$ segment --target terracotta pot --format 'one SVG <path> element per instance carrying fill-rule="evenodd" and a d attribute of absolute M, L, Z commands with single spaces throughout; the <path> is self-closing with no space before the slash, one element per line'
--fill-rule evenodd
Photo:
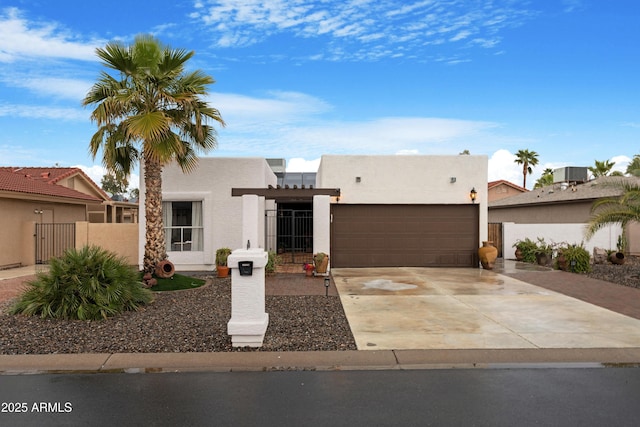
<path fill-rule="evenodd" d="M 305 273 L 307 277 L 311 277 L 313 275 L 313 271 L 312 269 L 309 269 L 305 270 Z"/>
<path fill-rule="evenodd" d="M 516 248 L 515 252 L 515 256 L 517 261 L 522 261 L 524 258 L 522 252 L 519 248 Z"/>
<path fill-rule="evenodd" d="M 565 271 L 569 270 L 568 269 L 568 265 L 567 261 L 565 257 L 562 253 L 559 253 L 557 259 L 556 259 L 558 267 L 558 269 Z"/>
<path fill-rule="evenodd" d="M 545 266 L 549 263 L 549 258 L 548 254 L 544 253 L 536 253 L 536 258 L 538 265 Z"/>
<path fill-rule="evenodd" d="M 620 265 L 624 264 L 625 260 L 625 258 L 624 253 L 620 252 L 615 252 L 610 255 L 609 259 L 611 263 L 615 264 Z"/>
<path fill-rule="evenodd" d="M 156 266 L 155 271 L 155 275 L 160 278 L 171 278 L 175 272 L 175 268 L 173 264 L 168 260 L 164 260 L 159 262 Z"/>
<path fill-rule="evenodd" d="M 497 248 L 493 246 L 493 242 L 489 241 L 483 241 L 483 246 L 478 249 L 478 253 L 481 264 L 483 268 L 489 270 L 493 269 L 494 264 L 498 254 Z"/>
<path fill-rule="evenodd" d="M 219 278 L 223 278 L 228 277 L 229 273 L 229 267 L 227 266 L 216 266 L 217 276 Z"/>

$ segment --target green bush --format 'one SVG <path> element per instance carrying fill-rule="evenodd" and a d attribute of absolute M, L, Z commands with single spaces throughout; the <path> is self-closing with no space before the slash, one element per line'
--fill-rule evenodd
<path fill-rule="evenodd" d="M 580 245 L 574 244 L 569 245 L 567 244 L 563 245 L 558 248 L 558 256 L 556 260 L 556 266 L 557 268 L 578 273 L 587 273 L 591 271 L 591 258 L 589 252 L 584 247 L 582 243 Z M 572 261 L 574 261 L 575 265 L 571 265 Z"/>
<path fill-rule="evenodd" d="M 269 251 L 268 254 L 268 259 L 267 263 L 265 267 L 265 271 L 267 274 L 271 274 L 275 273 L 277 265 L 281 263 L 280 257 L 273 251 Z"/>
<path fill-rule="evenodd" d="M 13 314 L 39 315 L 43 318 L 53 318 L 91 320 L 106 318 L 130 310 L 137 310 L 140 305 L 150 302 L 153 298 L 150 290 L 143 288 L 137 271 L 126 263 L 125 259 L 96 246 L 86 246 L 79 250 L 69 249 L 62 257 L 51 259 L 49 271 L 38 274 L 37 279 L 29 283 L 27 289 L 13 306 L 11 310 Z"/>

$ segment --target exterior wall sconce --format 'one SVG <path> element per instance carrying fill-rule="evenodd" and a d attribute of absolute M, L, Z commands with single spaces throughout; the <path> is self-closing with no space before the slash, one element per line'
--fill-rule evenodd
<path fill-rule="evenodd" d="M 355 181 L 356 183 L 360 183 L 361 182 L 361 178 L 362 177 L 359 176 L 355 177 Z"/>
<path fill-rule="evenodd" d="M 471 198 L 472 203 L 475 203 L 477 196 L 477 190 L 476 192 L 475 187 L 473 187 L 469 194 L 470 200 Z"/>
<path fill-rule="evenodd" d="M 43 214 L 43 210 L 39 209 L 35 209 L 34 212 L 34 214 L 38 215 L 39 213 L 40 215 Z"/>
<path fill-rule="evenodd" d="M 457 179 L 455 178 L 457 177 L 450 177 L 450 183 L 455 183 Z"/>

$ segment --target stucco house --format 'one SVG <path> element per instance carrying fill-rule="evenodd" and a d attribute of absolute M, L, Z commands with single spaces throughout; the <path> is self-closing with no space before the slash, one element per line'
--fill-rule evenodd
<path fill-rule="evenodd" d="M 511 197 L 490 202 L 488 208 L 488 217 L 489 223 L 502 225 L 502 247 L 506 258 L 513 257 L 513 244 L 519 239 L 530 238 L 534 240 L 538 237 L 544 238 L 546 242 L 583 244 L 591 252 L 595 246 L 606 249 L 616 249 L 617 239 L 622 233 L 621 227 L 615 224 L 607 227 L 587 241 L 584 236 L 585 225 L 590 220 L 592 204 L 598 199 L 618 196 L 621 192 L 605 183 L 622 178 L 616 177 L 602 177 L 588 182 L 560 182 Z M 628 243 L 627 250 L 628 254 L 640 254 L 640 224 L 630 224 L 627 230 L 626 238 Z M 640 181 L 636 178 L 623 178 L 626 179 Z"/>
<path fill-rule="evenodd" d="M 363 156 L 323 155 L 313 184 L 303 179 L 299 184 L 284 184 L 265 158 L 201 158 L 198 168 L 190 174 L 184 174 L 176 164 L 168 165 L 163 172 L 163 211 L 169 260 L 181 271 L 214 270 L 215 252 L 219 247 L 244 248 L 246 243 L 242 241 L 243 198 L 257 195 L 260 208 L 258 214 L 246 220 L 257 221 L 260 231 L 258 246 L 270 250 L 289 250 L 310 253 L 329 252 L 332 267 L 396 266 L 478 266 L 477 248 L 487 237 L 487 156 Z M 144 251 L 144 213 L 141 209 L 140 216 L 139 260 L 141 265 Z M 144 181 L 140 180 L 141 207 L 144 203 Z M 288 217 L 303 221 L 282 223 Z M 475 200 L 470 197 L 473 189 Z"/>
<path fill-rule="evenodd" d="M 76 234 L 78 222 L 85 223 L 116 223 L 137 221 L 137 204 L 112 201 L 80 168 L 55 167 L 51 168 L 33 167 L 0 167 L 0 210 L 3 220 L 0 226 L 0 238 L 4 242 L 12 242 L 0 254 L 0 268 L 5 268 L 46 262 L 50 257 L 59 255 L 65 250 L 86 239 L 87 232 L 81 230 L 80 235 Z"/>

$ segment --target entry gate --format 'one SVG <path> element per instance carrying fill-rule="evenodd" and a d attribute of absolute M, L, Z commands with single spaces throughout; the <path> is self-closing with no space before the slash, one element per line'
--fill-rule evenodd
<path fill-rule="evenodd" d="M 75 223 L 36 223 L 35 226 L 35 260 L 36 264 L 47 264 L 51 258 L 62 256 L 66 250 L 75 247 Z"/>
<path fill-rule="evenodd" d="M 306 262 L 312 253 L 313 249 L 313 210 L 278 209 L 276 210 L 267 210 L 265 214 L 265 239 L 266 245 L 269 250 L 277 250 L 283 263 L 291 263 Z"/>

